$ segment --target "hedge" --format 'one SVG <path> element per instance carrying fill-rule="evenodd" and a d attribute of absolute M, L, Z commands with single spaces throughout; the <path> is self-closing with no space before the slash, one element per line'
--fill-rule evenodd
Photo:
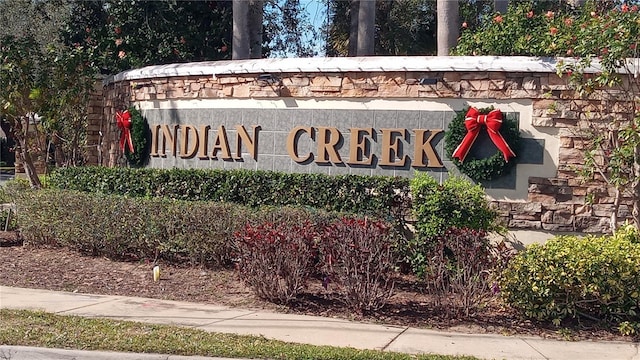
<path fill-rule="evenodd" d="M 263 171 L 233 170 L 173 169 L 172 170 L 93 167 L 57 168 L 50 176 L 50 185 L 56 188 L 96 193 L 124 195 L 134 197 L 160 197 L 194 201 L 218 201 L 235 203 L 254 208 L 266 206 L 297 206 L 310 207 L 326 211 L 345 212 L 386 217 L 405 210 L 408 206 L 409 179 L 397 177 L 345 175 L 333 176 L 318 174 L 293 174 Z"/>
<path fill-rule="evenodd" d="M 299 223 L 307 221 L 321 225 L 336 217 L 322 212 L 287 207 L 263 209 L 259 211 L 235 204 L 203 201 L 195 203 L 163 198 L 136 198 L 63 190 L 48 189 L 38 191 L 26 190 L 15 198 L 17 209 L 17 221 L 26 244 L 58 246 L 69 248 L 91 255 L 119 259 L 139 260 L 145 259 L 154 261 L 160 259 L 170 262 L 197 264 L 212 267 L 228 266 L 233 255 L 231 244 L 234 234 L 248 224 L 275 221 L 287 223 Z"/>

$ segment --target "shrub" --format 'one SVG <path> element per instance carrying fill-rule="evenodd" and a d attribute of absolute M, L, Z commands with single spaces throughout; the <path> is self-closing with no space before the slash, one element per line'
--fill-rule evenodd
<path fill-rule="evenodd" d="M 394 283 L 392 278 L 396 263 L 393 249 L 396 239 L 395 235 L 391 227 L 383 221 L 346 217 L 328 225 L 324 230 L 319 245 L 321 261 L 320 265 L 321 269 L 331 281 L 336 283 L 343 289 L 343 300 L 350 309 L 361 312 L 373 311 L 382 307 L 393 294 Z"/>
<path fill-rule="evenodd" d="M 473 184 L 459 177 L 451 176 L 443 184 L 439 184 L 435 179 L 426 174 L 419 174 L 411 180 L 412 208 L 415 221 L 415 236 L 404 243 L 399 250 L 404 259 L 416 274 L 423 275 L 428 262 L 427 255 L 432 249 L 434 240 L 444 234 L 446 230 L 452 227 L 491 231 L 502 229 L 497 223 L 498 213 L 491 207 L 481 186 Z"/>
<path fill-rule="evenodd" d="M 23 178 L 16 178 L 6 182 L 2 188 L 2 202 L 12 202 L 14 198 L 22 192 L 30 189 L 30 184 L 28 180 Z"/>
<path fill-rule="evenodd" d="M 193 263 L 208 266 L 222 266 L 229 262 L 230 240 L 235 232 L 243 226 L 249 217 L 249 211 L 242 206 L 209 202 L 190 203 L 176 200 L 132 198 L 59 190 L 24 191 L 16 200 L 18 210 L 17 217 L 26 244 L 64 246 L 84 253 L 114 258 L 162 260 L 177 262 L 189 260 Z"/>
<path fill-rule="evenodd" d="M 542 245 L 532 245 L 513 259 L 502 275 L 500 283 L 503 295 L 507 302 L 531 318 L 553 321 L 557 326 L 564 318 L 585 318 L 601 320 L 621 325 L 625 322 L 637 324 L 640 320 L 640 246 L 638 230 L 631 226 L 627 226 L 618 231 L 616 235 L 596 237 L 559 236 Z"/>
<path fill-rule="evenodd" d="M 512 254 L 504 243 L 492 244 L 487 237 L 486 231 L 480 230 L 450 228 L 442 235 L 437 237 L 430 252 L 428 253 L 425 277 L 428 291 L 436 296 L 437 302 L 448 314 L 458 317 L 462 315 L 469 316 L 471 312 L 484 305 L 488 299 L 495 295 L 497 279 L 493 271 L 502 269 Z"/>
<path fill-rule="evenodd" d="M 62 246 L 88 254 L 120 259 L 133 259 L 162 260 L 175 263 L 187 262 L 212 267 L 224 266 L 232 263 L 232 242 L 234 235 L 247 224 L 257 224 L 268 222 L 290 226 L 310 222 L 319 226 L 334 220 L 338 215 L 308 209 L 285 207 L 252 210 L 240 205 L 208 201 L 190 202 L 161 198 L 135 198 L 64 190 L 46 189 L 41 191 L 23 190 L 15 197 L 18 210 L 16 218 L 27 245 Z"/>
<path fill-rule="evenodd" d="M 219 201 L 230 202 L 256 208 L 267 206 L 304 206 L 326 211 L 346 212 L 390 217 L 409 207 L 406 201 L 408 190 L 408 179 L 396 177 L 346 175 L 342 176 L 331 176 L 319 174 L 292 174 L 264 171 L 230 170 L 174 169 L 167 170 L 93 167 L 57 168 L 50 177 L 51 185 L 56 188 L 137 197 L 162 197 L 194 201 Z"/>
<path fill-rule="evenodd" d="M 279 224 L 265 223 L 258 225 L 246 225 L 242 232 L 236 234 L 234 243 L 237 259 L 237 267 L 241 279 L 260 297 L 269 301 L 286 304 L 295 299 L 305 287 L 314 267 L 315 260 L 314 240 L 317 235 L 312 224 L 308 221 L 295 225 L 284 222 Z"/>
<path fill-rule="evenodd" d="M 0 229 L 2 230 L 6 229 L 11 231 L 17 229 L 17 223 L 16 219 L 15 214 L 12 210 L 6 209 L 0 210 Z M 13 196 L 10 194 L 15 191 L 7 191 L 4 186 L 0 186 L 0 204 L 9 204 L 13 202 Z M 13 180 L 7 183 L 12 183 L 15 181 Z M 28 182 L 27 187 L 28 189 Z"/>

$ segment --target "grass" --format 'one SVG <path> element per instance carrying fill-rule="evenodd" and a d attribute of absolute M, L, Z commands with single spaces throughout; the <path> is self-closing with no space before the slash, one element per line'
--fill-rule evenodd
<path fill-rule="evenodd" d="M 288 343 L 261 337 L 207 332 L 189 328 L 124 321 L 66 316 L 37 311 L 0 309 L 0 344 L 56 348 L 144 353 L 155 353 L 177 355 L 192 355 L 222 357 L 237 357 L 263 359 L 326 359 L 337 360 L 344 359 L 399 360 L 403 359 L 444 360 L 469 360 L 477 358 L 468 357 L 437 355 L 416 355 L 368 350 Z"/>

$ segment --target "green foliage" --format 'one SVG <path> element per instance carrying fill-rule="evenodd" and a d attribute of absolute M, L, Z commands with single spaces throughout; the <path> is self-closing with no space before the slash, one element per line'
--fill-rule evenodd
<path fill-rule="evenodd" d="M 285 205 L 310 207 L 322 210 L 376 215 L 386 217 L 391 216 L 396 208 L 407 208 L 408 204 L 402 202 L 408 190 L 408 180 L 402 178 L 355 176 L 330 176 L 318 174 L 291 174 L 261 171 L 235 170 L 227 171 L 221 170 L 179 169 L 164 170 L 91 167 L 56 169 L 51 176 L 51 183 L 53 187 L 83 191 L 139 197 L 162 197 L 186 200 L 207 200 L 228 202 L 246 205 L 253 208 L 267 206 L 281 206 Z"/>
<path fill-rule="evenodd" d="M 63 28 L 62 37 L 67 45 L 84 47 L 103 73 L 110 74 L 129 69 L 152 65 L 186 62 L 225 60 L 231 59 L 232 33 L 232 1 L 206 0 L 202 1 L 100 0 L 72 2 L 70 19 Z M 252 27 L 257 26 L 263 37 L 262 45 L 264 55 L 285 55 L 314 56 L 315 31 L 299 0 L 281 1 L 264 1 L 264 20 L 261 24 L 250 23 Z"/>
<path fill-rule="evenodd" d="M 115 259 L 140 260 L 161 260 L 181 264 L 187 263 L 213 267 L 229 265 L 233 256 L 232 239 L 243 227 L 269 222 L 285 226 L 291 226 L 309 222 L 320 226 L 334 219 L 335 215 L 298 208 L 285 207 L 260 209 L 255 211 L 239 205 L 209 201 L 189 202 L 164 198 L 137 198 L 63 190 L 45 189 L 41 191 L 23 190 L 15 198 L 18 224 L 26 244 L 60 246 L 95 256 L 104 256 Z"/>
<path fill-rule="evenodd" d="M 612 236 L 593 237 L 559 236 L 542 245 L 534 244 L 519 254 L 511 261 L 501 277 L 500 286 L 506 301 L 529 317 L 553 321 L 556 325 L 566 318 L 585 318 L 602 320 L 616 325 L 629 333 L 628 325 L 640 323 L 640 236 L 637 229 L 632 226 L 625 226 Z"/>
<path fill-rule="evenodd" d="M 498 213 L 492 209 L 481 186 L 473 184 L 459 177 L 451 176 L 441 185 L 428 174 L 418 174 L 411 182 L 411 192 L 413 200 L 412 208 L 415 221 L 415 237 L 407 240 L 402 249 L 405 260 L 417 274 L 423 275 L 429 260 L 426 256 L 431 250 L 435 238 L 445 233 L 446 230 L 453 227 L 492 231 L 501 229 L 497 222 Z"/>
<path fill-rule="evenodd" d="M 145 165 L 148 159 L 150 146 L 148 138 L 150 131 L 147 121 L 142 115 L 139 110 L 134 107 L 130 107 L 128 110 L 131 115 L 131 137 L 134 148 L 134 152 L 132 154 L 126 146 L 125 148 L 125 155 L 130 165 L 136 167 L 140 167 Z"/>
<path fill-rule="evenodd" d="M 264 1 L 264 25 L 263 32 L 268 40 L 268 46 L 263 50 L 263 54 L 272 57 L 286 57 L 290 56 L 303 57 L 311 57 L 317 55 L 316 45 L 319 35 L 317 30 L 309 19 L 309 15 L 299 0 L 294 0 L 274 1 Z"/>
<path fill-rule="evenodd" d="M 2 198 L 3 202 L 13 202 L 16 196 L 18 196 L 21 192 L 29 190 L 30 186 L 28 180 L 23 178 L 14 178 L 14 179 L 7 181 L 2 188 Z"/>
<path fill-rule="evenodd" d="M 39 110 L 31 94 L 41 86 L 42 79 L 46 74 L 41 53 L 38 50 L 37 44 L 33 38 L 19 38 L 11 35 L 0 38 L 0 84 L 0 115 L 9 122 L 13 129 L 17 128 L 22 117 L 26 116 L 28 112 Z"/>
<path fill-rule="evenodd" d="M 63 36 L 65 43 L 71 46 L 77 45 L 89 49 L 93 60 L 105 73 L 114 73 L 124 70 L 149 65 L 193 61 L 230 59 L 231 27 L 231 3 L 216 1 L 181 1 L 177 2 L 128 0 L 102 0 L 104 1 L 73 2 L 71 19 L 64 29 Z"/>
<path fill-rule="evenodd" d="M 436 51 L 436 5 L 434 0 L 395 0 L 391 1 L 377 1 L 376 6 L 376 14 L 375 55 L 433 55 Z M 344 56 L 348 55 L 349 43 L 350 17 L 351 17 L 350 2 L 338 0 L 327 1 L 327 21 L 324 25 L 324 31 L 326 38 L 326 56 Z M 460 14 L 465 23 L 467 29 L 474 29 L 479 26 L 478 22 L 493 11 L 493 0 L 460 0 Z"/>
<path fill-rule="evenodd" d="M 408 1 L 380 1 L 376 3 L 376 14 L 375 55 L 422 55 L 433 54 L 435 50 L 435 2 L 427 0 L 410 0 Z M 326 50 L 327 56 L 347 56 L 349 49 L 349 34 L 351 13 L 350 8 L 350 2 L 335 0 L 328 2 L 328 21 L 325 25 L 326 29 Z"/>
<path fill-rule="evenodd" d="M 452 52 L 456 55 L 474 55 L 565 56 L 590 57 L 603 55 L 602 49 L 607 48 L 607 55 L 619 58 L 633 57 L 634 49 L 629 47 L 638 40 L 637 8 L 630 6 L 616 8 L 614 2 L 598 1 L 589 1 L 584 6 L 574 9 L 561 2 L 535 1 L 512 1 L 506 14 L 493 15 L 485 17 L 478 28 L 463 30 L 457 46 Z"/>
<path fill-rule="evenodd" d="M 520 142 L 519 122 L 511 116 L 503 113 L 503 123 L 500 132 L 509 146 L 515 153 L 517 157 L 506 163 L 502 153 L 498 150 L 491 156 L 479 159 L 475 158 L 470 150 L 464 162 L 452 158 L 452 154 L 464 138 L 467 132 L 464 122 L 469 106 L 459 112 L 450 124 L 445 134 L 445 151 L 459 170 L 470 178 L 477 181 L 492 180 L 500 177 L 508 173 L 517 162 Z M 481 114 L 486 114 L 494 108 L 479 109 Z M 486 131 L 485 127 L 480 131 Z"/>
<path fill-rule="evenodd" d="M 38 47 L 38 51 L 44 51 L 53 44 L 60 45 L 60 40 L 58 37 L 61 25 L 67 22 L 69 18 L 71 1 L 63 0 L 31 1 L 33 0 L 13 0 L 9 1 L 0 1 L 0 38 L 8 35 L 20 38 L 33 38 Z"/>
<path fill-rule="evenodd" d="M 0 115 L 9 125 L 8 135 L 16 142 L 16 158 L 32 168 L 31 156 L 44 155 L 51 144 L 55 149 L 55 162 L 59 165 L 75 165 L 82 164 L 86 150 L 86 123 L 88 100 L 96 82 L 94 68 L 82 48 L 67 48 L 63 46 L 50 46 L 43 52 L 33 38 L 7 36 L 0 39 L 0 81 L 3 85 L 0 89 Z M 32 177 L 33 186 L 39 187 L 36 177 Z M 34 114 L 38 114 L 37 120 Z"/>
<path fill-rule="evenodd" d="M 42 125 L 48 141 L 56 151 L 54 159 L 57 166 L 75 166 L 84 164 L 88 147 L 95 144 L 87 144 L 88 104 L 96 84 L 96 69 L 84 47 L 49 47 L 44 56 L 47 61 L 47 69 L 48 73 L 41 89 L 42 93 L 43 105 L 38 114 L 43 116 Z"/>

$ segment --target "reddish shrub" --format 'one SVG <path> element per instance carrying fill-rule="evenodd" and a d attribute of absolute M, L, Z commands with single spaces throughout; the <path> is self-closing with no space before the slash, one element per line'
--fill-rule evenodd
<path fill-rule="evenodd" d="M 439 305 L 443 305 L 450 316 L 469 316 L 471 312 L 481 306 L 498 291 L 494 272 L 503 269 L 512 252 L 502 243 L 497 245 L 491 244 L 485 231 L 465 228 L 450 228 L 434 242 L 432 250 L 428 255 L 425 277 L 428 291 L 439 299 Z"/>
<path fill-rule="evenodd" d="M 261 298 L 277 303 L 287 303 L 295 299 L 305 287 L 314 266 L 315 253 L 314 248 L 314 241 L 317 235 L 312 224 L 308 221 L 298 225 L 264 223 L 256 226 L 247 225 L 243 231 L 236 234 L 234 244 L 237 254 L 237 266 L 241 279 Z"/>
<path fill-rule="evenodd" d="M 376 310 L 382 307 L 393 294 L 393 282 L 392 277 L 396 263 L 393 248 L 396 239 L 391 227 L 382 221 L 374 221 L 366 219 L 359 219 L 347 217 L 327 225 L 319 243 L 320 257 L 320 268 L 329 278 L 331 282 L 336 283 L 343 292 L 343 300 L 347 306 L 353 310 L 363 312 Z"/>

